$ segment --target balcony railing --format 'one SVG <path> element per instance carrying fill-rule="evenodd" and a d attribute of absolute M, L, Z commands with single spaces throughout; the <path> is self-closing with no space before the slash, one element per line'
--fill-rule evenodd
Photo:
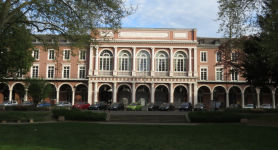
<path fill-rule="evenodd" d="M 151 75 L 149 71 L 145 72 L 137 72 L 137 74 L 135 75 L 140 76 L 150 76 Z"/>
<path fill-rule="evenodd" d="M 224 76 L 221 78 L 220 79 L 215 76 L 208 76 L 205 80 L 201 80 L 201 77 L 198 77 L 198 81 L 202 81 L 207 82 L 205 81 L 212 82 L 210 81 L 217 82 L 219 81 L 220 82 L 228 82 L 226 81 L 231 82 L 233 82 L 233 81 L 230 76 L 227 77 L 227 78 Z M 245 78 L 239 77 L 237 78 L 239 79 L 234 81 L 234 82 L 243 81 L 245 81 Z"/>
<path fill-rule="evenodd" d="M 118 71 L 118 75 L 121 76 L 131 76 L 131 71 Z"/>
<path fill-rule="evenodd" d="M 169 72 L 155 72 L 155 75 L 158 76 L 169 76 Z"/>
<path fill-rule="evenodd" d="M 99 71 L 99 75 L 111 75 L 112 77 L 113 73 L 112 71 L 111 71 Z"/>
<path fill-rule="evenodd" d="M 188 73 L 186 72 L 174 72 L 174 76 L 188 76 Z"/>

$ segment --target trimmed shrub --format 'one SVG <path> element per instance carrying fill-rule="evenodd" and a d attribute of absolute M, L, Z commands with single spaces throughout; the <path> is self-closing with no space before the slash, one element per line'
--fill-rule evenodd
<path fill-rule="evenodd" d="M 278 109 L 263 109 L 263 112 L 261 111 L 256 111 L 256 109 L 246 108 L 227 108 L 223 110 L 225 111 L 223 112 L 229 112 L 238 113 L 278 113 Z M 260 109 L 262 108 L 257 108 Z"/>
<path fill-rule="evenodd" d="M 106 117 L 106 113 L 97 113 L 89 111 L 81 111 L 80 109 L 76 109 L 76 108 L 71 110 L 63 109 L 56 109 L 52 110 L 53 115 L 56 119 L 57 118 L 60 116 L 65 116 L 65 120 L 71 120 L 88 121 L 105 121 Z"/>
<path fill-rule="evenodd" d="M 218 111 L 212 111 L 210 112 L 189 112 L 188 115 L 191 121 L 191 122 L 196 123 L 239 123 L 242 116 L 238 114 L 231 113 Z"/>

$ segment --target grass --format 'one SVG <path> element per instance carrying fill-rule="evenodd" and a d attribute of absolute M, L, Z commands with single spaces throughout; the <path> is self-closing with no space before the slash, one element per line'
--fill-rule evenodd
<path fill-rule="evenodd" d="M 50 111 L 2 111 L 4 112 L 0 112 L 0 120 L 6 120 L 6 119 L 10 120 L 15 119 L 19 119 L 23 121 L 21 122 L 27 121 L 29 119 L 34 119 L 34 122 L 49 121 L 52 119 L 52 112 Z"/>
<path fill-rule="evenodd" d="M 0 135 L 2 135 L 0 142 L 0 149 L 3 150 L 17 149 L 24 150 L 31 150 L 35 149 L 46 150 L 65 150 L 87 149 L 102 150 L 124 150 L 126 149 L 139 150 L 143 149 L 148 150 L 182 150 L 186 149 L 199 150 L 210 150 L 219 149 L 224 150 L 273 149 L 277 148 L 277 138 L 278 131 L 276 127 L 251 126 L 235 124 L 206 124 L 194 126 L 177 126 L 155 125 L 107 125 L 92 123 L 46 123 L 44 124 L 33 124 L 11 125 L 0 125 Z"/>

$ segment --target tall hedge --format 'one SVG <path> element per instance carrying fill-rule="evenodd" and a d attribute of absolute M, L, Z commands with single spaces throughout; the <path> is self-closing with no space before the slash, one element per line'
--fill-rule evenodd
<path fill-rule="evenodd" d="M 231 113 L 218 111 L 207 111 L 205 112 L 189 112 L 188 114 L 191 121 L 191 122 L 196 123 L 239 123 L 242 116 L 238 114 Z"/>
<path fill-rule="evenodd" d="M 97 113 L 90 111 L 82 111 L 78 109 L 73 109 L 69 110 L 65 109 L 54 109 L 56 110 L 52 110 L 53 115 L 56 119 L 57 118 L 60 116 L 65 116 L 66 121 L 67 120 L 71 120 L 86 121 L 105 121 L 106 119 L 106 113 Z"/>

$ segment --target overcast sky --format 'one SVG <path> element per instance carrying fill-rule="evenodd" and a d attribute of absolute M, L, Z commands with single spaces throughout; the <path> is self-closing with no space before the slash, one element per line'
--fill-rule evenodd
<path fill-rule="evenodd" d="M 217 0 L 127 0 L 127 2 L 134 5 L 138 5 L 138 9 L 135 14 L 123 19 L 123 27 L 131 27 L 154 28 L 197 28 L 197 37 L 222 37 L 222 33 L 217 33 L 219 25 L 219 22 L 213 21 L 217 18 L 218 6 Z"/>

